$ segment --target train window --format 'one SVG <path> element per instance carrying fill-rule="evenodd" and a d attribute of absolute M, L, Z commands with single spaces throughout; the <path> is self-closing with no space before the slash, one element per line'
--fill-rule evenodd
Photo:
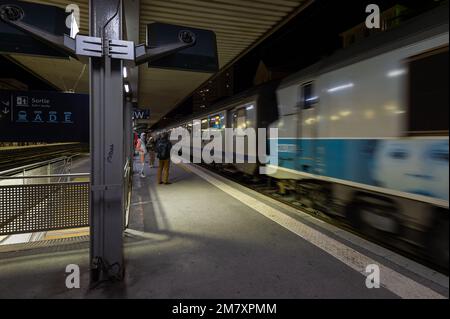
<path fill-rule="evenodd" d="M 187 123 L 183 125 L 182 124 L 182 128 L 188 131 L 189 131 L 190 134 L 190 128 L 188 123 Z"/>
<path fill-rule="evenodd" d="M 232 124 L 233 128 L 237 128 L 246 129 L 247 125 L 246 124 L 246 112 L 245 108 L 241 108 L 233 112 L 233 117 Z"/>
<path fill-rule="evenodd" d="M 449 115 L 448 108 L 449 103 L 448 88 L 449 83 L 448 62 L 449 57 L 448 50 L 448 46 L 413 58 L 409 60 L 409 103 L 408 126 L 408 133 L 411 135 L 434 135 L 448 133 L 449 128 L 448 115 Z"/>
<path fill-rule="evenodd" d="M 236 126 L 236 128 L 245 129 L 246 129 L 247 126 L 246 121 L 246 112 L 245 108 L 242 108 L 237 111 Z"/>
<path fill-rule="evenodd" d="M 216 129 L 220 129 L 219 130 L 225 127 L 224 122 L 224 116 L 221 114 L 218 114 L 211 116 L 209 122 L 210 120 L 210 125 L 209 123 L 210 128 Z"/>
<path fill-rule="evenodd" d="M 314 95 L 313 88 L 313 84 L 312 82 L 302 86 L 302 95 L 301 93 L 302 99 L 302 105 L 303 109 L 308 109 L 312 107 L 317 101 L 319 99 L 315 96 Z"/>
<path fill-rule="evenodd" d="M 208 119 L 202 119 L 201 122 L 201 129 L 202 131 L 208 129 Z"/>

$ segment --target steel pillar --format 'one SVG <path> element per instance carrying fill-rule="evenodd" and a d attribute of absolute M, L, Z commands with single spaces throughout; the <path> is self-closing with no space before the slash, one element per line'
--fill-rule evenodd
<path fill-rule="evenodd" d="M 90 283 L 94 284 L 104 280 L 122 279 L 124 271 L 123 252 L 123 201 L 124 135 L 121 129 L 124 125 L 124 100 L 122 70 L 122 61 L 117 59 L 111 59 L 108 55 L 106 43 L 110 39 L 122 39 L 122 0 L 90 0 L 90 36 L 103 38 L 104 55 L 100 58 L 90 58 L 90 141 L 91 163 L 90 230 L 91 237 L 90 252 L 91 270 Z"/>
<path fill-rule="evenodd" d="M 132 171 L 133 167 L 134 150 L 133 141 L 133 137 L 132 118 L 133 106 L 131 101 L 127 100 L 125 104 L 123 116 L 124 116 L 124 122 L 123 126 L 124 132 L 124 166 L 129 159 L 130 168 Z"/>
<path fill-rule="evenodd" d="M 130 166 L 133 170 L 134 147 L 133 146 L 133 128 L 132 121 L 133 103 L 137 105 L 138 97 L 138 89 L 139 67 L 128 67 L 127 70 L 128 76 L 126 80 L 130 87 L 131 93 L 125 105 L 124 116 L 125 147 L 126 159 L 130 159 Z M 139 43 L 139 28 L 140 6 L 140 0 L 123 0 L 124 14 L 124 36 L 128 41 L 132 41 L 135 43 Z"/>

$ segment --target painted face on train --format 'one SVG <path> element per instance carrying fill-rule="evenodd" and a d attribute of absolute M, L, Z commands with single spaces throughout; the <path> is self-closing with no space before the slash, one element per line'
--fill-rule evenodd
<path fill-rule="evenodd" d="M 449 145 L 448 140 L 420 139 L 402 140 L 384 140 L 379 142 L 375 153 L 374 178 L 381 186 L 392 189 L 448 200 L 449 198 Z"/>

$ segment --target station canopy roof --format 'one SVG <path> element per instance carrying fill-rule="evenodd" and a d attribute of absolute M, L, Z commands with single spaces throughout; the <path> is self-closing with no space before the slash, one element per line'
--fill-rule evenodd
<path fill-rule="evenodd" d="M 311 0 L 140 0 L 140 43 L 145 43 L 146 25 L 153 22 L 159 22 L 212 30 L 216 33 L 220 68 L 224 69 L 276 29 L 288 21 L 306 6 Z M 138 106 L 150 109 L 152 123 L 156 122 L 202 84 L 210 78 L 213 74 L 151 68 L 144 65 L 139 66 L 139 85 Z M 51 83 L 62 91 L 68 91 L 72 90 L 79 93 L 89 93 L 89 68 L 73 58 L 69 60 L 21 55 L 11 55 L 12 58 L 37 75 Z M 89 8 L 89 0 L 27 0 L 33 2 L 57 6 L 63 8 L 70 4 L 77 4 L 80 9 L 80 34 L 89 34 L 88 14 Z"/>

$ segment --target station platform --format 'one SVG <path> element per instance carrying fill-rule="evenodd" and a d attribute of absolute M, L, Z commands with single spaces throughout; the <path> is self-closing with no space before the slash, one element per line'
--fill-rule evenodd
<path fill-rule="evenodd" d="M 89 289 L 88 236 L 66 238 L 39 244 L 32 248 L 0 250 L 0 285 L 10 288 L 0 291 L 0 298 L 201 298 L 287 298 L 448 298 L 449 278 L 443 275 L 291 207 L 248 189 L 200 167 L 188 164 L 171 165 L 170 185 L 159 185 L 156 181 L 157 168 L 145 167 L 145 178 L 138 176 L 139 166 L 135 161 L 132 198 L 124 247 L 126 274 L 123 283 L 103 284 L 94 289 Z M 65 269 L 68 264 L 78 264 L 81 270 L 81 289 L 67 289 L 65 285 Z M 369 289 L 366 285 L 365 267 L 374 264 L 380 268 L 381 287 Z"/>

